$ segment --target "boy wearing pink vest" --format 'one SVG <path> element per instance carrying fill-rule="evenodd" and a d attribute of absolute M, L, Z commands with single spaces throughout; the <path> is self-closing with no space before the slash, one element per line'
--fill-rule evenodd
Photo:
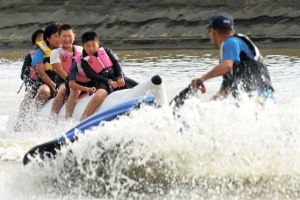
<path fill-rule="evenodd" d="M 75 58 L 76 62 L 73 62 L 69 78 L 70 86 L 72 95 L 72 89 L 91 92 L 94 92 L 93 87 L 88 87 L 81 83 L 88 83 L 90 79 L 94 84 L 97 89 L 96 93 L 85 109 L 80 120 L 80 122 L 95 112 L 96 109 L 100 106 L 104 99 L 107 95 L 115 90 L 126 88 L 131 88 L 138 84 L 137 82 L 124 76 L 121 66 L 113 52 L 109 49 L 100 48 L 100 43 L 97 36 L 95 32 L 90 31 L 83 34 L 82 37 L 82 43 L 84 50 L 81 58 Z M 74 99 L 77 99 L 81 92 L 77 92 L 76 95 L 72 96 L 74 103 Z M 84 86 L 80 88 L 78 85 Z M 72 108 L 74 110 L 75 103 Z"/>

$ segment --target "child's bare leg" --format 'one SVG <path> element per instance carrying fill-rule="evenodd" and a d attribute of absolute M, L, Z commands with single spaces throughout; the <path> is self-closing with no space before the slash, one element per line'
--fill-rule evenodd
<path fill-rule="evenodd" d="M 94 96 L 88 104 L 83 113 L 81 117 L 80 121 L 82 121 L 94 113 L 96 110 L 101 104 L 107 95 L 108 94 L 106 90 L 102 89 L 98 89 Z"/>
<path fill-rule="evenodd" d="M 77 102 L 79 96 L 81 92 L 80 90 L 75 90 L 71 88 L 70 89 L 70 93 L 66 103 L 66 108 L 65 119 L 70 119 L 72 117 L 75 106 Z"/>
<path fill-rule="evenodd" d="M 46 103 L 49 98 L 51 94 L 51 90 L 49 86 L 45 84 L 44 84 L 39 87 L 38 92 L 35 98 L 35 103 L 38 109 L 39 109 Z"/>
<path fill-rule="evenodd" d="M 65 84 L 61 84 L 59 88 L 58 92 L 53 102 L 51 110 L 51 114 L 53 115 L 57 115 L 59 112 L 64 102 L 65 97 L 66 93 L 66 89 Z"/>

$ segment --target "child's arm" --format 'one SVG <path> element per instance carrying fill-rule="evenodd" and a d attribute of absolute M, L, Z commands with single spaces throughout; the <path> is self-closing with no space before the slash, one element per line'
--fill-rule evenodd
<path fill-rule="evenodd" d="M 53 67 L 55 72 L 63 79 L 66 80 L 67 75 L 68 75 L 64 70 L 61 62 L 60 55 L 59 51 L 56 49 L 54 50 L 52 50 L 50 56 L 50 63 L 51 63 Z"/>
<path fill-rule="evenodd" d="M 104 50 L 106 51 L 106 52 L 113 64 L 114 72 L 115 72 L 116 80 L 118 86 L 117 87 L 124 87 L 125 85 L 125 81 L 123 77 L 123 73 L 122 68 L 117 56 L 111 49 L 108 48 Z M 111 86 L 114 88 L 117 88 L 113 86 L 115 85 L 113 85 Z"/>
<path fill-rule="evenodd" d="M 75 82 L 77 81 L 74 80 L 70 80 L 69 83 L 70 88 L 74 89 L 75 90 L 85 91 L 89 93 L 93 93 L 97 90 L 96 89 L 95 87 L 86 87 L 81 85 Z"/>
<path fill-rule="evenodd" d="M 45 71 L 45 67 L 44 63 L 40 63 L 35 67 L 37 67 L 37 71 L 39 75 L 40 78 L 54 91 L 55 91 L 56 85 L 46 73 Z"/>
<path fill-rule="evenodd" d="M 117 56 L 111 49 L 107 48 L 105 50 L 111 61 L 112 61 L 115 74 L 116 78 L 117 79 L 123 77 L 123 73 L 122 68 Z"/>

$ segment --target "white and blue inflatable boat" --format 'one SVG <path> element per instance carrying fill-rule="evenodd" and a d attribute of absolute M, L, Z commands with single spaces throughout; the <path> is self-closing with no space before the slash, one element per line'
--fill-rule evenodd
<path fill-rule="evenodd" d="M 127 113 L 134 108 L 137 108 L 141 103 L 150 104 L 148 105 L 154 104 L 162 106 L 163 105 L 168 104 L 168 102 L 164 86 L 161 77 L 157 75 L 150 79 L 143 82 L 131 89 L 126 89 L 114 92 L 107 96 L 104 101 L 94 114 L 89 117 L 71 129 L 61 136 L 53 140 L 43 144 L 34 147 L 26 153 L 23 159 L 24 166 L 33 159 L 37 158 L 41 159 L 55 157 L 56 153 L 62 146 L 66 144 L 67 140 L 73 142 L 77 139 L 76 134 L 81 134 L 86 130 L 99 125 L 100 124 L 105 121 L 109 121 L 114 119 L 118 116 Z M 72 118 L 79 120 L 80 117 L 87 104 L 92 97 L 93 96 L 86 96 L 78 101 L 74 110 Z M 50 100 L 45 106 L 41 112 L 50 112 L 53 100 Z M 65 111 L 65 104 L 60 111 L 59 115 L 64 115 Z"/>

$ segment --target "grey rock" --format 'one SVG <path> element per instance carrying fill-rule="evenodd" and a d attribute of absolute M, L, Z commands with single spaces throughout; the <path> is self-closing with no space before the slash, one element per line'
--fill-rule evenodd
<path fill-rule="evenodd" d="M 171 0 L 151 0 L 147 1 L 137 0 L 111 0 L 107 1 L 87 0 L 88 1 L 80 0 L 66 1 L 58 0 L 29 0 L 25 1 L 19 0 L 14 0 L 6 1 L 2 0 L 0 6 L 0 44 L 2 48 L 21 48 L 30 46 L 30 39 L 32 32 L 39 28 L 43 28 L 52 22 L 65 23 L 70 23 L 74 26 L 78 42 L 82 33 L 89 30 L 94 30 L 99 34 L 102 43 L 111 47 L 119 49 L 151 49 L 196 48 L 206 48 L 211 47 L 206 28 L 209 19 L 212 14 L 218 11 L 225 11 L 231 14 L 235 20 L 235 28 L 237 32 L 240 32 L 248 35 L 262 46 L 286 46 L 300 44 L 300 1 L 296 0 L 226 0 L 191 0 L 187 1 Z"/>

